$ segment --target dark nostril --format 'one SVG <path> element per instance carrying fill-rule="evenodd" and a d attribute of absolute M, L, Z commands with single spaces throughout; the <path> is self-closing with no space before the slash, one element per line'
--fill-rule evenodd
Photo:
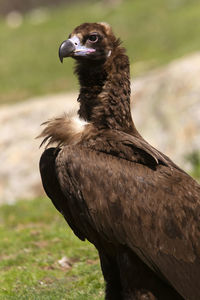
<path fill-rule="evenodd" d="M 77 45 L 76 41 L 75 44 L 76 45 Z"/>

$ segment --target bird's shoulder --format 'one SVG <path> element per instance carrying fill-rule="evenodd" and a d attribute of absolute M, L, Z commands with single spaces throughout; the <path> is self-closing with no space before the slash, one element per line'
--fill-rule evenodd
<path fill-rule="evenodd" d="M 157 150 L 145 141 L 141 136 L 127 133 L 122 131 L 110 129 L 97 130 L 96 128 L 88 126 L 89 130 L 85 130 L 82 136 L 81 140 L 78 144 L 83 146 L 88 149 L 107 154 L 112 156 L 117 159 L 121 158 L 131 162 L 145 165 L 151 168 L 156 168 L 156 166 L 160 164 L 173 167 L 178 167 L 166 156 Z"/>

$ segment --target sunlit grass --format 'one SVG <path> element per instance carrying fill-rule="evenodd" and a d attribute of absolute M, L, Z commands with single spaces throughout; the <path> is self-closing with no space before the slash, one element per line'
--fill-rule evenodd
<path fill-rule="evenodd" d="M 1 78 L 0 91 L 0 103 L 7 103 L 19 101 L 35 95 L 65 91 L 76 88 L 76 81 L 73 75 L 72 59 L 65 60 L 64 66 L 60 64 L 58 58 L 58 48 L 60 44 L 68 35 L 74 27 L 85 21 L 105 21 L 111 24 L 116 34 L 123 40 L 132 64 L 135 63 L 132 68 L 132 74 L 140 74 L 145 70 L 167 62 L 175 58 L 191 52 L 196 51 L 200 48 L 199 28 L 200 12 L 200 2 L 197 0 L 170 0 L 165 2 L 157 0 L 127 0 L 122 1 L 120 5 L 114 7 L 101 4 L 99 1 L 92 1 L 87 4 L 71 5 L 67 5 L 51 10 L 47 11 L 47 18 L 41 23 L 33 24 L 28 14 L 25 17 L 21 26 L 15 29 L 9 28 L 4 19 L 0 19 L 0 33 L 1 37 L 0 58 L 0 74 Z M 139 62 L 144 62 L 141 64 L 136 64 Z"/>
<path fill-rule="evenodd" d="M 92 245 L 87 242 L 82 242 L 76 238 L 63 219 L 61 215 L 57 213 L 49 199 L 43 198 L 32 201 L 21 201 L 12 206 L 5 205 L 1 206 L 0 217 L 0 299 L 32 299 L 36 300 L 47 299 L 57 300 L 64 299 L 70 300 L 89 299 L 103 299 L 104 289 L 103 279 L 101 274 L 97 252 Z M 69 268 L 61 266 L 58 262 L 65 255 L 69 260 L 70 264 Z"/>

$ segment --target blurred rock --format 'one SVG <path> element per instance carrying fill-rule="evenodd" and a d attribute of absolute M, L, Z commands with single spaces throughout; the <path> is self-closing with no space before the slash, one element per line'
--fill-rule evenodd
<path fill-rule="evenodd" d="M 186 155 L 200 149 L 200 86 L 199 82 L 200 74 L 200 53 L 195 54 L 178 60 L 171 63 L 165 67 L 158 69 L 132 81 L 132 93 L 133 98 L 132 105 L 133 116 L 138 129 L 146 139 L 146 140 L 169 156 L 184 169 L 188 170 L 189 166 L 185 158 Z M 1 151 L 0 160 L 0 203 L 8 203 L 12 204 L 15 200 L 32 198 L 40 195 L 44 192 L 41 186 L 38 166 L 39 158 L 43 150 L 38 148 L 41 141 L 35 138 L 41 131 L 40 124 L 46 120 L 67 111 L 72 110 L 76 111 L 78 107 L 76 100 L 78 91 L 76 94 L 63 94 L 43 97 L 10 106 L 1 107 L 0 112 L 0 126 L 1 130 L 0 141 L 0 147 Z"/>
<path fill-rule="evenodd" d="M 32 10 L 31 10 L 28 16 L 29 16 L 29 22 L 33 24 L 34 25 L 38 25 L 42 23 L 43 23 L 48 20 L 49 17 L 48 10 L 43 7 L 38 7 L 40 8 L 36 8 Z"/>
<path fill-rule="evenodd" d="M 23 21 L 23 17 L 21 13 L 17 11 L 11 11 L 11 12 L 7 14 L 6 19 L 6 23 L 9 27 L 13 28 L 17 28 L 21 26 Z"/>
<path fill-rule="evenodd" d="M 70 260 L 65 256 L 63 257 L 59 260 L 58 259 L 58 264 L 64 269 L 70 269 L 72 266 L 72 264 Z"/>
<path fill-rule="evenodd" d="M 40 124 L 48 119 L 61 114 L 65 111 L 73 110 L 77 111 L 76 95 L 72 94 L 65 95 L 61 94 L 60 95 L 43 97 L 10 106 L 3 106 L 0 110 L 0 126 L 1 130 L 0 141 L 0 147 L 1 151 L 0 160 L 0 203 L 8 203 L 12 204 L 16 199 L 24 199 L 31 198 L 42 195 L 43 191 L 41 186 L 38 165 L 40 155 L 44 149 L 39 149 L 39 146 L 42 140 L 35 139 L 41 131 Z"/>
<path fill-rule="evenodd" d="M 144 76 L 133 81 L 132 88 L 132 110 L 134 120 L 139 131 L 148 142 L 169 156 L 185 170 L 189 170 L 190 166 L 185 158 L 193 152 L 200 151 L 200 85 L 199 81 L 200 75 L 200 52 L 172 62 L 168 65 L 164 67 L 148 73 Z"/>

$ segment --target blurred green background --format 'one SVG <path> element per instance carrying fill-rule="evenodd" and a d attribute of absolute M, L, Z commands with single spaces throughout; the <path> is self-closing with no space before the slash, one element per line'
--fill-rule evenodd
<path fill-rule="evenodd" d="M 64 68 L 58 61 L 58 48 L 60 44 L 76 26 L 83 22 L 106 21 L 112 25 L 117 35 L 121 38 L 130 58 L 131 64 L 135 63 L 131 72 L 137 75 L 153 67 L 166 63 L 175 58 L 194 51 L 200 48 L 200 2 L 196 0 L 174 0 L 162 1 L 158 0 L 90 1 L 60 1 L 56 6 L 52 5 L 53 1 L 49 1 L 51 6 L 48 6 L 48 1 L 19 1 L 9 2 L 0 0 L 0 7 L 2 14 L 0 20 L 0 34 L 1 38 L 0 57 L 0 103 L 9 103 L 23 100 L 36 95 L 72 90 L 75 88 L 75 81 L 72 75 L 72 60 L 66 60 Z M 39 3 L 43 6 L 37 7 Z"/>

